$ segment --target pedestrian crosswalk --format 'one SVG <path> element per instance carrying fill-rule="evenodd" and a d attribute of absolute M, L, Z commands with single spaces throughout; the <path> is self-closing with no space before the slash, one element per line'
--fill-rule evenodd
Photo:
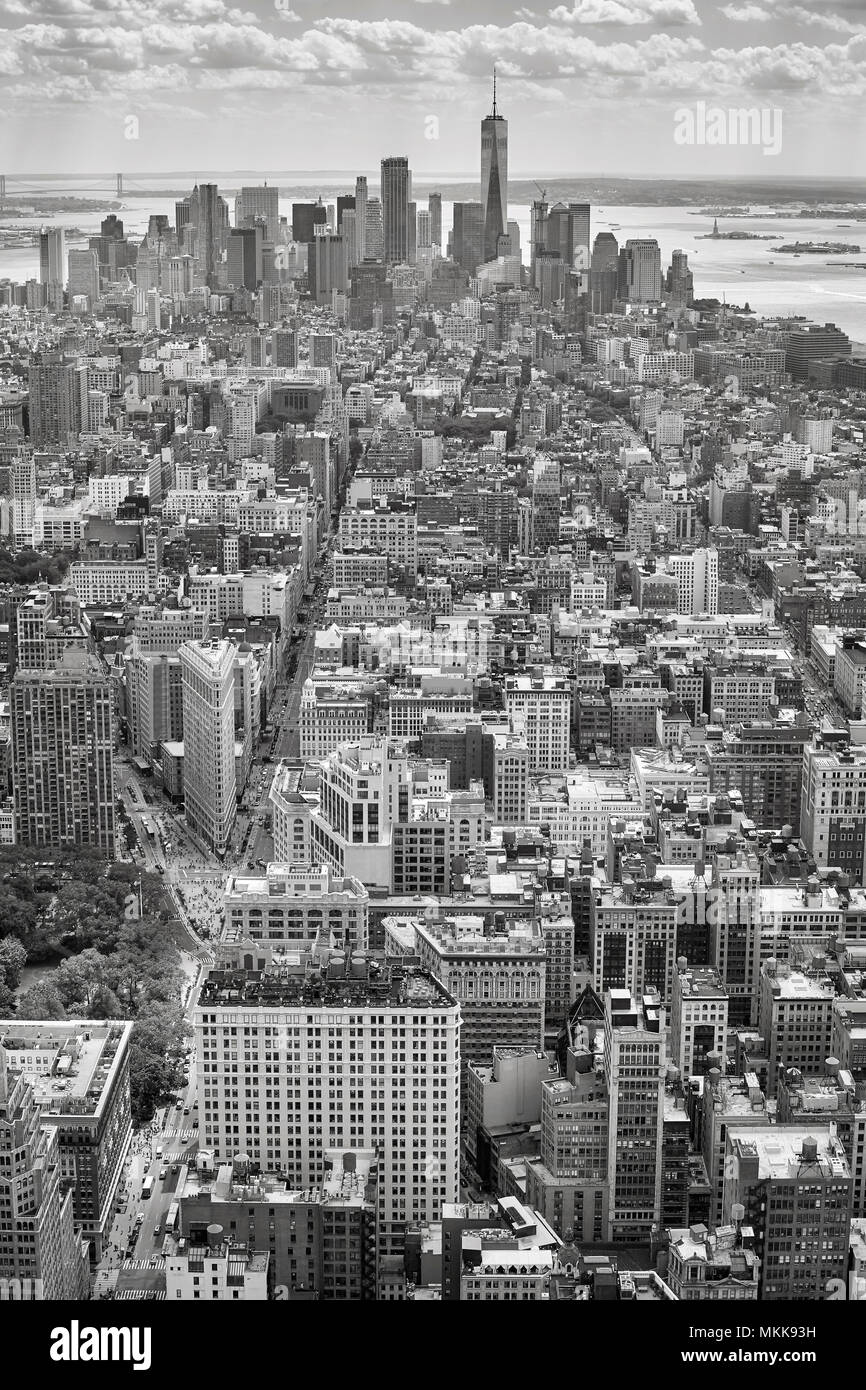
<path fill-rule="evenodd" d="M 144 1270 L 158 1268 L 162 1268 L 163 1264 L 163 1260 L 161 1256 L 152 1256 L 147 1259 L 132 1259 L 124 1260 L 122 1267 L 123 1271 L 134 1270 Z"/>
<path fill-rule="evenodd" d="M 172 1128 L 166 1128 L 163 1132 L 163 1136 L 168 1139 L 178 1139 L 182 1141 L 187 1142 L 197 1137 L 197 1131 L 190 1128 L 179 1130 Z"/>
<path fill-rule="evenodd" d="M 122 1289 L 114 1291 L 114 1300 L 141 1300 L 156 1301 L 165 1300 L 167 1292 L 163 1289 Z"/>
<path fill-rule="evenodd" d="M 182 1162 L 189 1163 L 194 1160 L 195 1154 L 188 1150 L 184 1151 L 178 1151 L 165 1154 L 162 1160 L 163 1163 L 173 1164 Z"/>

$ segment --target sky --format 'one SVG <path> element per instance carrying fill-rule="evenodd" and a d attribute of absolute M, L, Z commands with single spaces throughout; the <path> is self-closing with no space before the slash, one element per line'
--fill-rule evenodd
<path fill-rule="evenodd" d="M 489 112 L 492 65 L 497 65 L 500 113 L 508 119 L 511 175 L 767 176 L 797 174 L 866 176 L 866 0 L 574 0 L 571 4 L 516 6 L 497 0 L 250 0 L 241 9 L 224 0 L 0 0 L 0 173 L 19 174 L 123 171 L 127 174 L 206 170 L 375 170 L 383 154 L 406 154 L 416 176 L 478 175 L 480 118 Z M 721 112 L 752 107 L 765 112 L 765 137 L 735 144 L 728 116 L 715 118 L 716 143 L 698 143 L 700 102 Z"/>

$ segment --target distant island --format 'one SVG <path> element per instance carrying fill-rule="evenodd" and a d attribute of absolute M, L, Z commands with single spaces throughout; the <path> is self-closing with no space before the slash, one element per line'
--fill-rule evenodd
<path fill-rule="evenodd" d="M 733 230 L 722 232 L 716 231 L 696 236 L 696 239 L 765 241 L 772 241 L 777 239 L 771 234 L 761 234 L 738 230 Z"/>
<path fill-rule="evenodd" d="M 810 242 L 801 243 L 797 242 L 791 244 L 779 246 L 772 249 L 776 252 L 799 255 L 804 254 L 835 254 L 858 253 L 862 250 L 860 245 L 829 242 L 814 243 Z"/>

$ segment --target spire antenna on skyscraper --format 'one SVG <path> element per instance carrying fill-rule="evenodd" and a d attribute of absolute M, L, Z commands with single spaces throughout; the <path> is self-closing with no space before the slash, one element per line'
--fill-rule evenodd
<path fill-rule="evenodd" d="M 493 71 L 493 101 L 492 114 L 495 119 L 497 116 L 496 81 L 496 68 L 494 64 Z"/>

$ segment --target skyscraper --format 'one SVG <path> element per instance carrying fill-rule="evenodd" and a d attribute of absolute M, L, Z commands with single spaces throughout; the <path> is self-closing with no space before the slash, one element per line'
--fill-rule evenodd
<path fill-rule="evenodd" d="M 671 303 L 677 306 L 688 307 L 693 301 L 693 274 L 689 267 L 687 253 L 676 248 L 672 253 L 671 265 L 668 280 L 668 287 Z"/>
<path fill-rule="evenodd" d="M 619 254 L 620 267 L 618 293 L 621 298 L 637 303 L 658 302 L 661 298 L 661 264 L 659 243 L 654 239 L 629 239 Z"/>
<path fill-rule="evenodd" d="M 69 252 L 68 261 L 68 290 L 70 296 L 86 296 L 91 308 L 99 293 L 99 263 L 97 251 L 92 249 L 84 250 L 76 249 Z"/>
<path fill-rule="evenodd" d="M 367 199 L 365 217 L 365 260 L 383 261 L 384 257 L 384 239 L 383 210 L 381 200 L 375 197 Z"/>
<path fill-rule="evenodd" d="M 193 831 L 218 854 L 223 854 L 229 844 L 236 817 L 234 682 L 235 645 L 225 640 L 186 641 L 179 649 L 183 675 L 184 782 L 186 819 Z"/>
<path fill-rule="evenodd" d="M 46 228 L 40 234 L 40 283 L 45 284 L 56 284 L 65 285 L 67 276 L 66 265 L 65 233 L 63 228 Z"/>
<path fill-rule="evenodd" d="M 430 215 L 430 228 L 431 244 L 441 249 L 442 245 L 442 195 L 435 192 L 429 195 L 428 202 L 428 207 Z"/>
<path fill-rule="evenodd" d="M 498 114 L 496 96 L 496 76 L 494 68 L 493 87 L 493 105 L 491 114 L 481 121 L 481 196 L 483 235 L 482 259 L 488 261 L 496 258 L 498 237 L 506 233 L 507 223 L 507 187 L 508 131 L 507 121 Z"/>
<path fill-rule="evenodd" d="M 384 243 L 384 260 L 390 264 L 407 262 L 409 253 L 408 209 L 410 197 L 410 177 L 408 159 L 405 155 L 384 158 L 381 163 L 381 187 Z"/>
<path fill-rule="evenodd" d="M 308 270 L 310 291 L 317 304 L 329 303 L 332 291 L 345 292 L 348 286 L 345 242 L 341 235 L 327 233 L 315 237 L 309 248 Z"/>
<path fill-rule="evenodd" d="M 312 243 L 315 233 L 313 229 L 317 226 L 324 226 L 327 221 L 327 212 L 320 197 L 316 203 L 292 203 L 292 237 L 294 241 L 304 244 Z"/>
<path fill-rule="evenodd" d="M 538 255 L 546 249 L 548 205 L 544 198 L 532 201 L 530 217 L 530 264 L 531 284 L 536 285 L 535 268 Z"/>
<path fill-rule="evenodd" d="M 484 260 L 484 213 L 481 201 L 454 202 L 453 213 L 452 251 L 453 258 L 470 276 L 474 275 L 478 266 Z"/>
<path fill-rule="evenodd" d="M 12 757 L 16 842 L 26 845 L 61 849 L 85 844 L 99 849 L 109 858 L 115 854 L 114 797 L 112 778 L 113 754 L 113 693 L 98 659 L 79 647 L 65 647 L 54 669 L 19 668 L 12 683 Z"/>
<path fill-rule="evenodd" d="M 225 248 L 229 227 L 227 203 L 220 195 L 216 184 L 203 184 L 195 186 L 189 200 L 190 206 L 189 223 L 195 230 L 195 252 L 200 274 L 207 284 L 214 282 L 217 265 Z"/>
<path fill-rule="evenodd" d="M 356 229 L 357 251 L 357 263 L 362 262 L 368 255 L 366 247 L 367 211 L 368 197 L 367 180 L 365 176 L 356 177 L 355 194 Z"/>
<path fill-rule="evenodd" d="M 612 312 L 614 300 L 617 294 L 619 250 L 617 240 L 612 232 L 602 232 L 597 235 L 593 244 L 590 266 L 590 311 L 595 314 L 606 314 Z"/>
<path fill-rule="evenodd" d="M 254 290 L 261 277 L 261 250 L 262 242 L 261 229 L 257 227 L 237 227 L 230 230 L 227 251 L 227 283 L 233 287 Z"/>
<path fill-rule="evenodd" d="M 279 238 L 279 188 L 265 183 L 260 186 L 245 186 L 240 189 L 235 199 L 235 225 L 240 227 L 247 223 L 254 224 L 257 219 L 266 223 L 266 241 L 277 242 Z"/>

